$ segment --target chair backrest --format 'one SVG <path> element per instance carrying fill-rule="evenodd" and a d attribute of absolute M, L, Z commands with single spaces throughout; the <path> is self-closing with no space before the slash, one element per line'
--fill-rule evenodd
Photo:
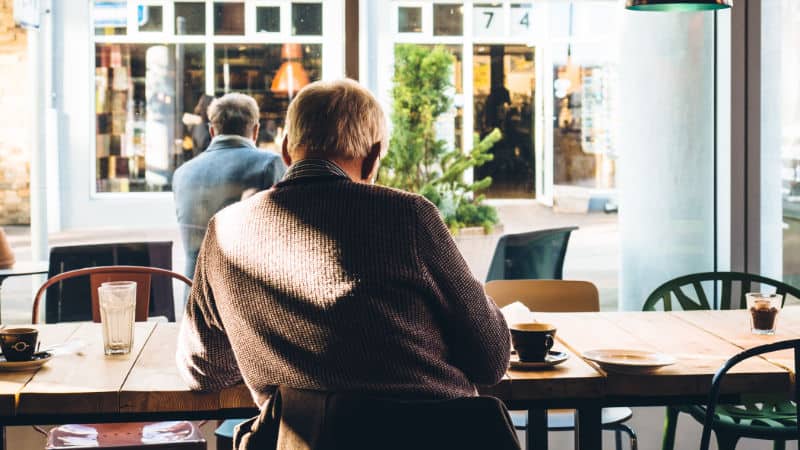
<path fill-rule="evenodd" d="M 516 234 L 508 234 L 501 236 L 497 244 L 487 276 L 486 281 L 516 279 L 563 279 L 563 266 L 568 243 L 571 232 L 579 228 L 575 226 L 562 228 L 548 229 Z"/>
<path fill-rule="evenodd" d="M 159 241 L 152 242 L 111 243 L 52 247 L 50 251 L 48 278 L 68 271 L 90 267 L 123 265 L 153 267 L 172 270 L 172 241 Z M 45 309 L 45 321 L 51 323 L 87 320 L 91 319 L 91 304 L 89 300 L 92 290 L 88 279 L 69 279 L 52 286 L 47 290 Z M 171 281 L 164 277 L 156 277 L 150 286 L 151 300 L 149 310 L 150 316 L 164 316 L 170 321 L 175 321 L 175 313 L 173 287 Z"/>
<path fill-rule="evenodd" d="M 592 312 L 599 311 L 599 292 L 593 283 L 585 281 L 563 280 L 494 280 L 486 283 L 485 288 L 486 294 L 494 300 L 499 308 L 519 300 L 532 311 L 547 312 Z"/>
<path fill-rule="evenodd" d="M 655 289 L 648 297 L 643 307 L 643 311 L 656 311 L 660 305 L 663 311 L 677 310 L 742 309 L 746 307 L 745 294 L 753 290 L 755 284 L 774 288 L 776 293 L 782 295 L 789 294 L 800 300 L 800 289 L 779 281 L 758 275 L 739 272 L 706 272 L 686 275 L 668 281 Z M 719 287 L 719 302 L 715 306 L 714 297 L 715 286 Z"/>
<path fill-rule="evenodd" d="M 469 397 L 446 400 L 405 401 L 370 397 L 355 393 L 333 393 L 292 389 L 281 385 L 273 400 L 271 418 L 266 421 L 280 424 L 278 448 L 351 449 L 442 449 L 446 448 L 471 449 L 519 450 L 519 443 L 507 410 L 502 402 L 493 397 Z M 268 417 L 262 412 L 261 417 Z"/>
<path fill-rule="evenodd" d="M 39 317 L 39 306 L 43 295 L 49 288 L 61 284 L 65 281 L 80 277 L 88 277 L 91 294 L 91 317 L 94 322 L 100 322 L 99 301 L 97 288 L 104 282 L 113 281 L 137 281 L 136 306 L 135 321 L 146 321 L 149 316 L 149 309 L 151 289 L 151 279 L 153 275 L 157 275 L 166 280 L 178 279 L 190 287 L 193 282 L 181 274 L 164 269 L 151 267 L 131 266 L 100 266 L 68 271 L 57 275 L 47 280 L 38 290 L 34 299 L 32 314 L 32 323 L 38 323 Z"/>
<path fill-rule="evenodd" d="M 723 380 L 727 372 L 733 367 L 739 363 L 749 358 L 777 351 L 791 349 L 793 350 L 794 363 L 794 368 L 800 368 L 800 339 L 792 339 L 755 347 L 744 351 L 731 358 L 720 367 L 712 379 L 712 383 L 708 398 L 704 423 L 703 431 L 701 439 L 700 450 L 708 450 L 710 443 L 710 438 L 714 418 L 719 399 L 720 389 Z M 793 398 L 795 405 L 800 404 L 800 383 L 795 381 L 793 384 Z M 795 422 L 795 426 L 800 427 L 800 408 L 794 407 Z M 798 433 L 794 439 L 800 438 L 800 428 L 798 428 Z"/>

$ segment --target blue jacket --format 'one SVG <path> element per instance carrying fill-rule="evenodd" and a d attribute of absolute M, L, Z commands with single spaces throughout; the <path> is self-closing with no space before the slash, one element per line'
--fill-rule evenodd
<path fill-rule="evenodd" d="M 211 217 L 223 208 L 240 200 L 244 192 L 251 189 L 258 191 L 268 189 L 282 178 L 286 170 L 283 161 L 275 154 L 257 149 L 251 140 L 236 135 L 219 135 L 213 139 L 206 151 L 182 165 L 175 171 L 172 185 L 176 206 L 177 218 L 186 255 L 185 275 L 191 279 L 194 274 L 197 255 Z"/>

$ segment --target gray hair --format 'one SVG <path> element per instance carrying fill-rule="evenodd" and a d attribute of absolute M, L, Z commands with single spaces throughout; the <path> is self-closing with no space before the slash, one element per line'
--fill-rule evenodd
<path fill-rule="evenodd" d="M 330 82 L 320 81 L 312 83 L 301 90 L 289 106 L 287 113 L 287 147 L 291 155 L 299 146 L 305 150 L 305 157 L 316 158 L 336 158 L 353 159 L 366 157 L 370 149 L 376 144 L 381 143 L 383 152 L 386 147 L 386 123 L 383 111 L 379 103 L 369 91 L 353 80 L 344 79 Z"/>
<path fill-rule="evenodd" d="M 250 137 L 254 128 L 258 123 L 259 117 L 259 109 L 255 100 L 251 97 L 247 95 L 239 93 L 230 93 L 218 98 L 214 99 L 208 107 L 208 115 L 209 121 L 217 134 L 230 134 Z"/>

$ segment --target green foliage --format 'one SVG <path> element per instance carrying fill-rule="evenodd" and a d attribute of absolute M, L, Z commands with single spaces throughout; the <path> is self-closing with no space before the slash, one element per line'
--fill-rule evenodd
<path fill-rule="evenodd" d="M 489 152 L 493 145 L 502 138 L 501 132 L 496 128 L 482 140 L 475 133 L 473 148 L 468 154 L 457 148 L 448 149 L 444 140 L 437 139 L 435 125 L 437 118 L 451 108 L 451 98 L 446 92 L 453 87 L 450 82 L 454 57 L 445 49 L 439 46 L 433 49 L 411 44 L 404 44 L 395 46 L 395 57 L 392 118 L 393 128 L 389 146 L 390 150 L 382 162 L 380 179 L 383 184 L 423 195 L 438 207 L 452 232 L 457 233 L 460 228 L 471 226 L 482 226 L 488 233 L 498 221 L 496 210 L 491 206 L 483 204 L 484 196 L 477 193 L 491 186 L 492 179 L 488 177 L 466 183 L 464 173 L 493 159 L 493 155 Z"/>

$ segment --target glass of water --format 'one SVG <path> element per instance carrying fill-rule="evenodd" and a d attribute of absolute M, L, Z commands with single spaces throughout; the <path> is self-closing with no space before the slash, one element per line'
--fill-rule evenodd
<path fill-rule="evenodd" d="M 133 334 L 136 305 L 136 291 L 137 283 L 133 281 L 115 281 L 102 283 L 98 288 L 100 313 L 104 343 L 104 351 L 106 355 L 126 354 L 130 353 L 133 343 Z"/>

